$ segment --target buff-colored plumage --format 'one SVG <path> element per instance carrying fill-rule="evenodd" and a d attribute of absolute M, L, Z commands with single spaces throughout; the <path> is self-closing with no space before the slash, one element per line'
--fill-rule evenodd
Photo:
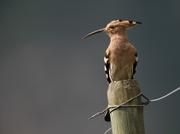
<path fill-rule="evenodd" d="M 142 24 L 140 22 L 129 20 L 114 20 L 107 24 L 105 28 L 99 29 L 86 35 L 85 38 L 100 32 L 106 32 L 110 39 L 110 42 L 108 47 L 106 50 L 104 58 L 104 67 L 106 75 L 107 80 L 109 83 L 113 81 L 125 80 L 129 79 L 133 79 L 133 75 L 134 76 L 137 63 L 137 55 L 136 48 L 128 41 L 127 30 L 128 29 L 138 24 Z M 107 117 L 104 119 L 108 121 L 110 119 Z"/>

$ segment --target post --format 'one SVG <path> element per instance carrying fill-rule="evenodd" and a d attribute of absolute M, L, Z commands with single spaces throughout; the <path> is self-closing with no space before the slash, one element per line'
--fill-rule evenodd
<path fill-rule="evenodd" d="M 144 127 L 143 108 L 144 107 L 123 107 L 121 108 L 116 110 L 112 112 L 111 112 L 110 116 L 111 118 L 112 134 L 145 134 Z M 119 105 L 120 104 L 127 101 L 135 96 L 140 93 L 140 90 L 138 84 L 136 80 L 123 80 L 121 81 L 113 82 L 109 85 L 107 93 L 108 103 L 109 106 Z M 128 105 L 141 105 L 141 98 L 139 97 L 128 103 Z"/>

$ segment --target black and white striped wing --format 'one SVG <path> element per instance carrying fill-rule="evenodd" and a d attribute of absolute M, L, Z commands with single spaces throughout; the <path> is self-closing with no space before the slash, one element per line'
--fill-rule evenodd
<path fill-rule="evenodd" d="M 104 58 L 104 69 L 107 81 L 109 82 L 107 83 L 111 83 L 112 79 L 111 81 L 110 72 L 110 66 L 109 57 L 109 53 L 106 52 Z"/>
<path fill-rule="evenodd" d="M 136 51 L 135 56 L 135 61 L 133 65 L 132 72 L 132 79 L 133 79 L 136 72 L 136 69 L 138 61 L 138 55 Z"/>
<path fill-rule="evenodd" d="M 110 76 L 110 65 L 109 56 L 109 52 L 106 52 L 104 58 L 104 69 L 107 81 L 109 82 L 107 83 L 111 83 L 112 81 L 111 77 Z M 109 122 L 110 121 L 110 117 L 109 110 L 105 113 L 104 120 L 105 118 L 105 121 Z"/>

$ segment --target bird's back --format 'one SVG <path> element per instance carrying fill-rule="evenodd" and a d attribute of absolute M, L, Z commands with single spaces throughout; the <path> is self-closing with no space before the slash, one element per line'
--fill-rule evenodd
<path fill-rule="evenodd" d="M 106 64 L 109 64 L 109 69 L 108 73 L 106 70 L 106 77 L 112 81 L 116 81 L 123 80 L 132 79 L 135 71 L 134 69 L 135 69 L 134 65 L 136 64 L 136 50 L 134 46 L 127 41 L 126 42 L 114 41 L 115 42 L 110 42 L 110 44 L 106 51 L 106 55 L 108 55 L 108 63 L 106 63 L 105 62 L 105 66 L 107 66 Z"/>

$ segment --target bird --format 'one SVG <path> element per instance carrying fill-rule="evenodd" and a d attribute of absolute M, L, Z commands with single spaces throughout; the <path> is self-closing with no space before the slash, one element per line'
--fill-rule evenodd
<path fill-rule="evenodd" d="M 104 69 L 106 78 L 108 83 L 114 82 L 116 81 L 133 79 L 136 72 L 136 68 L 138 60 L 138 56 L 137 51 L 134 45 L 129 42 L 127 33 L 128 29 L 129 29 L 139 24 L 143 24 L 141 22 L 133 20 L 125 19 L 118 19 L 110 21 L 104 28 L 101 28 L 92 32 L 91 32 L 84 36 L 84 39 L 96 34 L 99 33 L 105 32 L 109 37 L 110 38 L 110 42 L 105 52 L 104 61 Z M 105 121 L 110 121 L 110 115 L 107 111 L 105 118 Z"/>

